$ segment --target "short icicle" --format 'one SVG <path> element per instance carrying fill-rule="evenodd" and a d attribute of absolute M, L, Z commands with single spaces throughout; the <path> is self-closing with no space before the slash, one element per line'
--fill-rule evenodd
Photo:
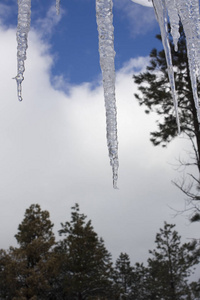
<path fill-rule="evenodd" d="M 60 0 L 56 0 L 56 14 L 59 15 L 60 13 Z"/>
<path fill-rule="evenodd" d="M 153 0 L 153 3 L 155 12 L 160 28 L 161 33 L 162 41 L 164 48 L 166 59 L 168 70 L 168 74 L 171 87 L 173 100 L 174 104 L 176 119 L 179 135 L 180 133 L 180 124 L 178 112 L 178 106 L 177 95 L 175 85 L 174 73 L 173 68 L 172 61 L 171 52 L 168 35 L 168 29 L 167 12 L 165 0 Z"/>
<path fill-rule="evenodd" d="M 114 35 L 113 18 L 112 9 L 113 5 L 112 0 L 96 0 L 96 15 L 98 28 L 99 38 L 99 44 L 100 64 L 102 72 L 105 104 L 106 112 L 107 138 L 107 143 L 109 152 L 110 162 L 112 167 L 113 175 L 113 187 L 117 189 L 118 167 L 118 151 L 117 128 L 117 115 L 115 95 L 115 72 L 114 59 L 115 55 L 114 46 Z"/>
<path fill-rule="evenodd" d="M 24 63 L 25 59 L 26 61 L 26 51 L 28 47 L 27 39 L 29 30 L 30 30 L 31 12 L 31 0 L 18 0 L 18 21 L 16 37 L 17 37 L 17 76 L 13 79 L 16 79 L 18 92 L 18 97 L 19 101 L 22 101 L 22 81 L 24 80 L 24 76 L 23 75 L 25 70 Z"/>

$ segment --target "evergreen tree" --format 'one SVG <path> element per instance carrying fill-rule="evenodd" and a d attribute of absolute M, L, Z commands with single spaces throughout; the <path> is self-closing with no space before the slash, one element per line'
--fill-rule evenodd
<path fill-rule="evenodd" d="M 142 264 L 144 263 L 136 263 L 133 268 L 132 273 L 131 288 L 130 299 L 139 300 L 150 300 L 151 291 L 149 289 L 149 283 L 148 285 L 149 277 L 149 269 Z"/>
<path fill-rule="evenodd" d="M 77 299 L 81 300 L 90 299 L 112 299 L 111 292 L 112 283 L 111 278 L 112 278 L 111 255 L 106 249 L 103 241 L 94 230 L 91 224 L 91 220 L 86 222 L 86 215 L 79 213 L 79 206 L 77 203 L 72 209 L 71 218 L 71 222 L 61 223 L 62 228 L 59 232 L 60 236 L 64 236 L 63 240 L 59 242 L 56 250 L 61 259 L 60 264 L 61 267 L 60 272 L 60 277 L 63 293 L 63 299 Z"/>
<path fill-rule="evenodd" d="M 172 182 L 190 199 L 187 203 L 191 212 L 190 220 L 193 222 L 196 221 L 200 221 L 199 207 L 198 202 L 200 198 L 199 192 L 200 184 L 200 128 L 197 115 L 189 72 L 189 68 L 187 56 L 186 39 L 182 27 L 180 27 L 180 38 L 178 44 L 178 50 L 176 53 L 171 37 L 170 42 L 172 56 L 172 60 L 174 67 L 175 81 L 178 100 L 178 107 L 180 120 L 181 132 L 188 137 L 191 142 L 193 151 L 189 156 L 189 161 L 180 161 L 180 165 L 189 166 L 193 165 L 197 166 L 198 176 L 190 174 L 185 178 L 179 182 Z M 160 118 L 157 121 L 158 129 L 155 131 L 150 133 L 151 138 L 150 139 L 155 146 L 160 145 L 166 147 L 169 142 L 177 136 L 178 132 L 174 111 L 174 107 L 171 90 L 169 82 L 165 54 L 164 50 L 158 51 L 157 49 L 153 49 L 150 54 L 150 63 L 147 67 L 145 72 L 138 75 L 133 76 L 135 82 L 138 86 L 139 93 L 135 94 L 136 99 L 139 101 L 139 104 L 146 107 L 145 113 L 156 112 Z M 161 41 L 161 35 L 155 36 Z M 200 85 L 198 82 L 198 90 L 200 90 Z"/>
<path fill-rule="evenodd" d="M 45 299 L 56 299 L 51 297 L 52 291 L 52 279 L 55 275 L 55 258 L 51 251 L 52 247 L 55 243 L 54 235 L 52 231 L 53 225 L 49 218 L 49 212 L 41 210 L 40 206 L 38 204 L 32 205 L 26 210 L 24 219 L 18 228 L 18 232 L 15 236 L 20 247 L 16 248 L 10 247 L 8 253 L 2 252 L 1 261 L 4 266 L 3 270 L 1 270 L 1 275 L 0 290 L 2 286 L 2 276 L 3 278 L 5 287 L 4 289 L 5 293 L 3 299 L 11 299 L 15 300 L 30 299 L 44 300 Z M 12 298 L 10 292 L 8 292 L 10 288 L 10 282 L 12 282 Z"/>
<path fill-rule="evenodd" d="M 132 268 L 130 264 L 130 259 L 127 253 L 121 253 L 115 264 L 114 275 L 115 282 L 119 291 L 120 291 L 120 299 L 133 299 L 131 298 L 130 297 L 130 291 L 132 279 Z"/>
<path fill-rule="evenodd" d="M 18 232 L 15 236 L 19 245 L 21 249 L 25 249 L 27 256 L 27 263 L 30 267 L 34 267 L 37 262 L 42 258 L 40 257 L 45 257 L 45 255 L 54 244 L 55 242 L 55 238 L 52 229 L 54 225 L 51 222 L 49 218 L 49 211 L 42 211 L 38 204 L 33 204 L 26 210 L 25 214 L 24 219 L 18 227 Z M 39 244 L 36 247 L 35 244 Z"/>
<path fill-rule="evenodd" d="M 149 271 L 148 288 L 151 295 L 148 299 L 179 300 L 187 299 L 186 296 L 190 299 L 190 289 L 188 283 L 188 279 L 192 271 L 193 266 L 198 262 L 198 257 L 194 256 L 193 253 L 195 251 L 196 243 L 188 243 L 181 245 L 181 238 L 178 234 L 174 229 L 175 225 L 164 223 L 164 227 L 156 236 L 156 249 L 152 251 L 149 251 L 152 257 L 148 259 L 148 273 Z"/>
<path fill-rule="evenodd" d="M 173 100 L 169 83 L 166 59 L 164 50 L 158 51 L 157 49 L 153 49 L 150 54 L 150 63 L 145 72 L 138 75 L 133 76 L 135 82 L 138 86 L 139 93 L 134 95 L 140 104 L 146 107 L 145 113 L 149 113 L 152 111 L 156 112 L 159 116 L 159 120 L 157 122 L 158 126 L 158 130 L 154 132 L 151 132 L 151 137 L 150 139 L 154 145 L 162 145 L 164 148 L 171 140 L 177 136 L 177 127 L 174 112 Z M 186 39 L 181 26 L 180 28 L 180 38 L 178 44 L 178 51 L 174 51 L 174 46 L 170 38 L 170 42 L 172 57 L 172 61 L 174 66 L 175 80 L 178 99 L 178 103 L 181 131 L 187 135 L 191 140 L 194 148 L 195 160 L 194 162 L 198 167 L 200 173 L 200 135 L 199 124 L 197 118 L 196 110 L 194 101 L 189 73 L 189 68 L 187 56 Z M 155 36 L 161 41 L 161 35 Z"/>
<path fill-rule="evenodd" d="M 196 282 L 192 282 L 190 285 L 191 295 L 192 295 L 192 299 L 196 300 L 200 299 L 200 279 Z"/>
<path fill-rule="evenodd" d="M 11 251 L 6 251 L 1 249 L 0 252 L 0 299 L 13 299 L 16 294 L 17 286 L 17 278 L 16 280 L 17 274 L 17 267 L 14 261 L 12 260 Z"/>

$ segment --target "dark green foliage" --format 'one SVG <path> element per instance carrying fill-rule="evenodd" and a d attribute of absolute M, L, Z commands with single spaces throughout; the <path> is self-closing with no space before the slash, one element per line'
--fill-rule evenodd
<path fill-rule="evenodd" d="M 79 212 L 79 207 L 77 204 L 72 208 L 71 221 L 61 225 L 62 227 L 58 234 L 65 237 L 56 244 L 52 230 L 53 226 L 49 218 L 49 212 L 41 210 L 40 205 L 32 205 L 26 210 L 24 219 L 18 228 L 18 232 L 15 236 L 20 246 L 19 248 L 10 248 L 7 252 L 3 250 L 0 251 L 0 299 L 19 300 L 27 299 L 38 300 L 57 300 L 73 300 L 77 299 L 98 300 L 114 299 L 113 280 L 111 256 L 105 247 L 103 240 L 98 237 L 91 224 L 91 221 L 86 222 L 86 216 Z"/>
<path fill-rule="evenodd" d="M 86 222 L 86 216 L 80 213 L 78 203 L 72 208 L 71 221 L 64 224 L 61 224 L 62 228 L 58 233 L 65 238 L 59 242 L 56 250 L 62 257 L 61 275 L 62 287 L 64 292 L 64 296 L 70 299 L 95 299 L 95 297 L 100 297 L 97 299 L 111 299 L 111 291 L 112 281 L 111 283 L 112 269 L 111 256 L 105 248 L 103 240 L 98 237 L 91 224 L 91 220 Z"/>
<path fill-rule="evenodd" d="M 190 284 L 190 288 L 192 297 L 191 299 L 195 299 L 196 300 L 200 299 L 200 280 L 199 278 L 198 282 L 193 282 Z"/>
<path fill-rule="evenodd" d="M 105 300 L 199 300 L 200 290 L 199 281 L 188 284 L 188 280 L 193 266 L 198 264 L 200 260 L 200 248 L 196 240 L 186 244 L 181 244 L 180 237 L 172 225 L 165 223 L 163 228 L 156 236 L 156 250 L 149 251 L 151 255 L 145 267 L 142 263 L 136 263 L 132 268 L 128 254 L 121 253 L 113 269 L 110 254 L 106 249 L 103 241 L 94 230 L 90 220 L 86 221 L 86 216 L 80 213 L 78 203 L 72 209 L 70 221 L 62 224 L 59 233 L 62 238 L 59 242 L 55 243 L 52 224 L 47 211 L 42 211 L 39 205 L 32 205 L 26 210 L 24 219 L 19 226 L 16 237 L 20 247 L 16 248 L 11 247 L 8 251 L 0 250 L 0 300 L 7 300 Z"/>
<path fill-rule="evenodd" d="M 200 250 L 197 242 L 181 244 L 181 239 L 177 232 L 174 229 L 175 225 L 165 223 L 164 226 L 156 236 L 156 249 L 149 251 L 152 256 L 148 259 L 148 263 L 146 267 L 142 264 L 137 263 L 131 268 L 127 254 L 121 254 L 117 261 L 118 281 L 120 284 L 120 290 L 121 294 L 120 299 L 149 300 L 196 300 L 195 295 L 199 294 L 199 284 L 194 281 L 191 285 L 187 282 L 193 270 L 194 265 L 198 264 L 200 255 Z"/>
<path fill-rule="evenodd" d="M 16 278 L 17 270 L 17 266 L 13 260 L 12 259 L 11 251 L 0 250 L 0 299 L 12 299 L 15 295 L 15 294 L 17 287 L 17 282 Z"/>
<path fill-rule="evenodd" d="M 196 243 L 189 243 L 181 245 L 181 238 L 178 234 L 174 229 L 175 225 L 165 223 L 164 226 L 156 236 L 156 249 L 152 251 L 149 251 L 152 257 L 148 259 L 149 278 L 149 282 L 150 290 L 153 291 L 153 296 L 155 299 L 172 300 L 181 300 L 185 299 L 185 295 L 190 296 L 190 291 L 189 286 L 187 281 L 192 271 L 192 268 L 198 261 L 197 257 L 193 255 L 194 251 L 196 247 Z"/>
<path fill-rule="evenodd" d="M 146 72 L 133 76 L 135 82 L 138 86 L 139 93 L 134 94 L 140 105 L 145 106 L 145 110 L 147 113 L 152 112 L 156 112 L 160 118 L 157 121 L 158 128 L 156 132 L 151 132 L 151 137 L 150 139 L 154 145 L 161 145 L 164 147 L 173 139 L 177 136 L 178 132 L 175 118 L 173 101 L 168 77 L 167 68 L 164 50 L 160 51 L 153 49 L 150 55 L 150 64 L 146 67 Z M 191 85 L 187 56 L 185 35 L 181 27 L 180 32 L 181 37 L 178 43 L 178 50 L 176 53 L 172 41 L 170 41 L 172 55 L 172 59 L 174 67 L 176 88 L 178 97 L 178 102 L 181 130 L 184 133 L 191 139 L 195 137 L 196 141 L 196 146 L 197 151 L 195 154 L 196 163 L 200 171 L 200 164 L 199 159 L 200 155 L 200 134 Z M 161 41 L 160 35 L 155 36 Z"/>
<path fill-rule="evenodd" d="M 52 247 L 55 243 L 55 239 L 52 230 L 53 225 L 49 218 L 49 212 L 41 210 L 40 206 L 37 204 L 35 205 L 31 205 L 29 209 L 26 210 L 24 219 L 18 228 L 18 232 L 15 236 L 20 246 L 19 248 L 10 248 L 8 253 L 2 252 L 2 261 L 6 262 L 3 272 L 3 276 L 5 280 L 5 287 L 10 291 L 8 299 L 50 299 L 51 289 L 51 278 L 55 275 L 54 262 L 54 256 L 51 251 Z M 10 282 L 12 282 L 12 288 L 10 288 Z"/>
<path fill-rule="evenodd" d="M 194 300 L 196 295 L 199 293 L 199 283 L 194 282 L 190 285 L 188 280 L 193 270 L 193 267 L 199 263 L 200 251 L 197 241 L 194 241 L 190 243 L 181 244 L 181 238 L 176 230 L 174 230 L 175 225 L 164 223 L 164 226 L 156 236 L 156 249 L 149 251 L 151 255 L 147 262 L 147 266 L 137 263 L 132 267 L 130 264 L 129 256 L 125 253 L 120 255 L 116 262 L 115 273 L 115 281 L 118 286 L 118 290 L 120 291 L 120 295 L 119 299 L 150 300 Z"/>
<path fill-rule="evenodd" d="M 29 246 L 33 244 L 38 240 L 42 242 L 44 248 L 40 250 L 45 253 L 45 247 L 47 251 L 54 243 L 54 235 L 52 231 L 53 225 L 50 220 L 49 217 L 49 212 L 47 211 L 42 211 L 39 205 L 37 204 L 35 205 L 31 205 L 29 209 L 26 210 L 24 219 L 20 225 L 18 227 L 18 232 L 15 236 L 21 248 L 26 248 L 27 250 L 27 246 Z"/>
<path fill-rule="evenodd" d="M 114 272 L 114 278 L 117 288 L 117 290 L 119 290 L 121 297 L 120 295 L 120 299 L 124 300 L 131 299 L 130 296 L 130 291 L 132 279 L 132 268 L 130 264 L 130 259 L 127 253 L 121 253 L 118 259 L 116 260 Z"/>
<path fill-rule="evenodd" d="M 191 218 L 190 220 L 191 222 L 195 222 L 200 221 L 200 214 L 199 213 L 195 213 Z"/>
<path fill-rule="evenodd" d="M 152 293 L 152 291 L 150 290 L 148 282 L 149 282 L 149 272 L 148 268 L 143 265 L 143 262 L 142 264 L 138 263 L 136 263 L 133 268 L 132 275 L 131 287 L 131 291 L 130 295 L 132 297 L 129 299 L 144 300 L 150 300 L 150 296 Z"/>
<path fill-rule="evenodd" d="M 180 165 L 186 167 L 193 165 L 197 166 L 198 176 L 192 175 L 190 170 L 187 175 L 187 181 L 184 176 L 180 183 L 179 181 L 173 183 L 189 198 L 187 205 L 192 212 L 191 222 L 200 220 L 198 216 L 199 206 L 196 201 L 200 199 L 199 194 L 199 187 L 200 183 L 199 179 L 200 169 L 200 129 L 192 89 L 188 61 L 187 57 L 186 40 L 182 27 L 180 25 L 180 38 L 178 44 L 178 51 L 175 52 L 172 40 L 170 38 L 170 42 L 177 94 L 178 98 L 178 107 L 181 131 L 191 142 L 192 146 L 192 149 L 188 156 L 188 161 L 180 161 Z M 141 106 L 145 106 L 145 113 L 155 112 L 158 116 L 157 125 L 157 130 L 150 133 L 150 140 L 155 146 L 160 145 L 164 147 L 176 137 L 178 133 L 171 90 L 169 83 L 166 60 L 164 50 L 159 51 L 156 49 L 152 49 L 150 56 L 150 62 L 145 72 L 138 75 L 133 76 L 135 82 L 138 86 L 139 91 L 135 96 Z M 161 41 L 161 35 L 155 36 Z M 198 90 L 200 90 L 200 85 L 197 81 Z"/>

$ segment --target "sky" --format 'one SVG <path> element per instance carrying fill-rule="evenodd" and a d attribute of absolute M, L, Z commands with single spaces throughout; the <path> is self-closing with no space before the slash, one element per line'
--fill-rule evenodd
<path fill-rule="evenodd" d="M 93 0 L 77 0 L 61 1 L 61 16 L 56 16 L 54 0 L 48 1 L 34 0 L 32 6 L 32 20 L 28 43 L 25 77 L 23 84 L 23 102 L 18 102 L 16 83 L 12 78 L 16 75 L 16 46 L 17 5 L 15 0 L 3 0 L 0 4 L 0 131 L 0 194 L 1 208 L 0 212 L 1 248 L 7 249 L 10 245 L 17 246 L 14 236 L 17 232 L 17 228 L 23 219 L 25 211 L 31 204 L 38 203 L 43 210 L 49 210 L 56 237 L 61 223 L 69 220 L 72 206 L 77 202 L 80 206 L 80 210 L 91 219 L 95 231 L 104 239 L 106 248 L 110 251 L 114 261 L 122 251 L 128 253 L 132 263 L 145 262 L 149 255 L 148 250 L 153 249 L 156 234 L 166 221 L 175 225 L 184 242 L 192 238 L 199 238 L 199 224 L 190 224 L 186 216 L 176 213 L 185 209 L 185 196 L 172 184 L 172 180 L 179 180 L 184 174 L 177 169 L 177 160 L 191 150 L 190 144 L 181 136 L 168 145 L 166 149 L 155 147 L 149 141 L 149 133 L 156 128 L 156 115 L 146 115 L 133 96 L 137 89 L 132 78 L 133 74 L 143 71 L 148 63 L 148 56 L 152 48 L 163 47 L 155 38 L 159 30 L 152 8 L 144 7 L 129 0 L 114 0 L 114 16 L 116 65 L 116 95 L 118 115 L 119 163 L 118 191 L 112 188 L 112 172 L 109 162 L 106 140 L 105 112 L 98 49 L 98 38 L 95 14 L 95 5 Z"/>

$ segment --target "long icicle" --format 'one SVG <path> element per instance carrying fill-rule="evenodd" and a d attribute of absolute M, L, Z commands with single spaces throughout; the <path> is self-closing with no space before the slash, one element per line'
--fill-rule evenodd
<path fill-rule="evenodd" d="M 192 40 L 194 40 L 195 54 L 196 73 L 199 80 L 200 80 L 200 18 L 199 5 L 199 1 L 197 0 L 190 0 L 191 5 L 190 6 L 190 19 L 191 24 L 194 34 L 195 38 Z"/>
<path fill-rule="evenodd" d="M 114 35 L 113 18 L 112 9 L 113 5 L 112 0 L 96 0 L 96 15 L 98 28 L 99 38 L 99 44 L 100 64 L 102 72 L 105 104 L 106 112 L 107 136 L 107 143 L 109 152 L 110 162 L 112 167 L 113 175 L 113 187 L 117 189 L 118 167 L 118 151 L 117 128 L 117 118 L 115 94 L 115 72 L 114 59 L 115 55 L 114 46 Z"/>
<path fill-rule="evenodd" d="M 181 22 L 185 33 L 187 46 L 187 52 L 190 74 L 190 76 L 194 100 L 199 124 L 200 124 L 200 116 L 199 99 L 197 89 L 197 78 L 200 74 L 199 70 L 200 66 L 199 58 L 200 58 L 199 52 L 200 40 L 200 29 L 199 6 L 199 0 L 188 0 L 185 2 L 177 0 L 177 6 Z"/>
<path fill-rule="evenodd" d="M 30 30 L 31 14 L 31 0 L 18 0 L 18 21 L 16 37 L 17 37 L 17 45 L 18 43 L 17 50 L 17 76 L 15 77 L 17 84 L 18 93 L 18 97 L 19 101 L 22 101 L 22 81 L 24 80 L 24 76 L 23 76 L 25 69 L 24 62 L 26 59 L 26 51 L 28 47 L 27 39 L 29 30 Z"/>
<path fill-rule="evenodd" d="M 174 74 L 172 62 L 171 52 L 168 35 L 168 31 L 167 12 L 165 2 L 164 0 L 153 0 L 153 4 L 154 6 L 155 12 L 160 28 L 161 33 L 162 41 L 164 47 L 166 59 L 168 70 L 168 74 L 171 87 L 173 100 L 174 104 L 176 119 L 179 134 L 180 132 L 180 125 L 178 111 L 178 106 L 177 95 L 175 85 Z"/>

